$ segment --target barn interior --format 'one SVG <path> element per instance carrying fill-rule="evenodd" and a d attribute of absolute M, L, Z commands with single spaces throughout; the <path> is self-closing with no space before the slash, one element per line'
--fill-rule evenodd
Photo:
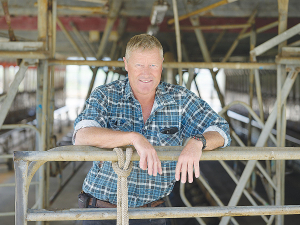
<path fill-rule="evenodd" d="M 300 5 L 299 0 L 105 0 L 1 0 L 0 15 L 0 215 L 1 224 L 82 224 L 82 220 L 72 216 L 72 208 L 77 208 L 77 196 L 81 189 L 82 182 L 91 165 L 91 160 L 43 160 L 38 158 L 42 153 L 65 151 L 92 151 L 92 148 L 75 148 L 72 144 L 73 121 L 84 108 L 84 102 L 96 86 L 106 84 L 118 79 L 124 79 L 127 75 L 122 58 L 125 54 L 126 43 L 136 34 L 146 33 L 156 36 L 163 46 L 164 57 L 162 81 L 184 86 L 209 103 L 215 111 L 225 118 L 231 127 L 232 146 L 215 151 L 215 155 L 204 157 L 201 165 L 201 176 L 191 184 L 176 183 L 175 189 L 166 201 L 167 207 L 174 207 L 170 212 L 168 223 L 173 225 L 194 224 L 259 224 L 300 224 L 300 202 L 299 190 L 300 166 L 300 77 Z M 188 218 L 184 216 L 175 216 L 176 207 L 199 207 L 199 211 Z M 28 173 L 20 163 L 30 161 L 38 164 L 30 164 Z M 30 155 L 29 150 L 37 160 L 26 161 Z M 69 209 L 60 214 L 56 209 Z M 14 156 L 14 152 L 25 153 Z M 21 176 L 22 172 L 27 174 L 25 178 Z M 238 208 L 245 206 L 254 208 Z"/>

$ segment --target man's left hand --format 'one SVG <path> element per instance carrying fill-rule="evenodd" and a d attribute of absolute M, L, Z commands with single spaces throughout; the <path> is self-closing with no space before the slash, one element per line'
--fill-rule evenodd
<path fill-rule="evenodd" d="M 200 170 L 199 163 L 202 153 L 202 149 L 203 143 L 200 141 L 191 138 L 187 143 L 186 145 L 179 156 L 175 172 L 175 178 L 178 182 L 180 179 L 180 172 L 181 174 L 181 182 L 186 184 L 187 176 L 188 173 L 188 179 L 189 183 L 193 183 L 193 174 L 194 174 L 193 170 L 195 170 L 195 176 L 197 179 L 200 175 Z"/>

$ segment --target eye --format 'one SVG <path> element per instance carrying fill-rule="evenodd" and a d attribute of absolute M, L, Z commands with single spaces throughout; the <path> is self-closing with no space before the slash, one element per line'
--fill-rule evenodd
<path fill-rule="evenodd" d="M 149 66 L 153 68 L 157 66 L 155 64 L 151 64 L 153 65 L 151 65 Z"/>

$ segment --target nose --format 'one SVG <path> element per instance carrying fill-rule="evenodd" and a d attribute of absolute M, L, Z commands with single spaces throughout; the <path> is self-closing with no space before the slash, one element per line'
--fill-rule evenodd
<path fill-rule="evenodd" d="M 150 73 L 150 67 L 149 66 L 145 66 L 143 69 L 143 74 L 145 75 L 149 75 Z"/>

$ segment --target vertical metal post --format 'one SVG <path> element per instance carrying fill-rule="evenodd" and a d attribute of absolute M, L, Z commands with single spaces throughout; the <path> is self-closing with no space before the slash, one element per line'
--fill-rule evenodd
<path fill-rule="evenodd" d="M 275 197 L 275 204 L 278 205 L 283 205 L 284 203 L 284 195 L 285 173 L 285 161 L 283 160 L 279 160 L 281 161 L 276 161 L 276 171 L 277 191 Z M 286 131 L 285 130 L 286 125 L 285 120 L 285 107 L 286 101 L 285 99 L 283 103 L 279 100 L 277 103 L 277 127 L 276 125 L 277 133 L 277 146 L 280 147 L 284 147 L 285 143 L 284 144 L 285 134 L 282 130 Z M 284 65 L 278 65 L 277 74 L 277 96 L 281 96 L 281 90 L 284 77 L 283 73 L 286 73 Z M 275 221 L 276 221 L 276 225 L 283 225 L 284 223 L 284 219 L 283 215 L 278 215 L 280 216 L 276 216 Z"/>
<path fill-rule="evenodd" d="M 19 161 L 15 161 L 14 166 L 15 164 L 15 225 L 27 225 L 26 214 L 27 216 L 28 198 L 28 188 L 27 183 L 28 165 L 28 161 L 18 160 Z"/>
<path fill-rule="evenodd" d="M 38 142 L 38 150 L 43 152 L 46 148 L 46 117 L 45 113 L 46 105 L 43 98 L 48 97 L 43 95 L 44 94 L 43 90 L 47 87 L 47 76 L 48 60 L 40 60 L 37 72 L 38 72 L 37 77 L 38 82 L 37 97 L 37 127 L 41 133 L 40 138 Z M 47 35 L 48 37 L 47 29 L 48 31 L 48 0 L 38 0 L 38 40 L 44 42 L 44 50 L 47 51 L 48 49 L 48 40 Z M 38 190 L 36 193 L 36 199 L 38 199 L 38 207 L 41 209 L 45 208 L 45 202 L 44 204 L 45 196 L 44 192 L 45 188 L 45 174 L 44 165 L 39 168 L 38 179 L 39 183 Z M 43 224 L 43 222 L 37 222 L 37 224 Z"/>
<path fill-rule="evenodd" d="M 36 124 L 37 129 L 41 132 L 42 122 L 42 103 L 43 83 L 43 75 L 45 68 L 45 60 L 40 60 L 39 64 L 37 68 L 37 81 L 36 102 L 36 116 L 37 126 Z M 36 188 L 36 193 L 35 198 L 38 203 L 39 208 L 43 208 L 43 189 L 44 172 L 43 170 L 44 166 L 43 166 L 39 169 L 38 174 L 38 176 L 36 176 L 36 180 L 40 183 L 35 186 Z M 41 147 L 42 141 L 41 136 L 36 135 L 36 151 L 41 151 L 42 147 L 42 145 Z"/>
<path fill-rule="evenodd" d="M 249 79 L 249 105 L 252 109 L 253 100 L 253 96 L 254 78 L 254 70 L 252 69 L 250 70 Z M 250 51 L 254 49 L 256 44 L 256 31 L 254 23 L 252 26 L 250 38 Z M 249 116 L 248 133 L 248 141 L 247 145 L 250 146 L 251 146 L 251 138 L 252 128 L 251 123 L 252 117 L 250 113 L 249 112 L 248 118 Z M 250 56 L 250 61 L 253 62 L 252 56 L 251 58 Z"/>
<path fill-rule="evenodd" d="M 113 27 L 114 23 L 118 16 L 120 8 L 121 8 L 122 1 L 120 0 L 113 0 L 110 4 L 111 7 L 110 8 L 109 14 L 107 18 L 106 26 L 99 46 L 97 54 L 96 53 L 97 59 L 101 59 L 101 58 L 103 55 L 104 50 L 110 34 Z"/>
<path fill-rule="evenodd" d="M 45 44 L 45 50 L 48 50 L 47 39 L 47 30 L 48 26 L 47 21 L 47 16 L 48 0 L 38 0 L 38 39 L 39 41 L 43 41 Z"/>
<path fill-rule="evenodd" d="M 175 23 L 175 33 L 176 37 L 177 51 L 177 58 L 178 62 L 182 62 L 182 55 L 180 31 L 178 16 L 177 0 L 172 0 L 173 8 L 174 17 Z M 179 78 L 179 85 L 182 85 L 183 80 L 182 77 L 182 68 L 178 68 Z"/>
<path fill-rule="evenodd" d="M 286 123 L 286 98 L 282 102 L 278 100 L 277 105 L 277 147 L 285 147 Z M 276 171 L 277 191 L 275 197 L 275 205 L 284 205 L 285 198 L 284 193 L 285 187 L 284 189 L 285 179 L 285 160 L 276 161 Z M 279 15 L 278 22 L 279 20 L 278 29 L 278 34 L 280 34 L 287 30 L 288 6 L 289 0 L 278 0 L 278 11 Z M 286 73 L 284 65 L 278 65 L 277 72 L 277 96 L 281 95 L 282 84 L 286 78 Z M 284 215 L 278 215 L 275 219 L 275 225 L 284 225 Z M 287 41 L 283 41 L 285 42 L 278 44 L 278 53 L 281 54 L 282 47 L 287 46 Z"/>

